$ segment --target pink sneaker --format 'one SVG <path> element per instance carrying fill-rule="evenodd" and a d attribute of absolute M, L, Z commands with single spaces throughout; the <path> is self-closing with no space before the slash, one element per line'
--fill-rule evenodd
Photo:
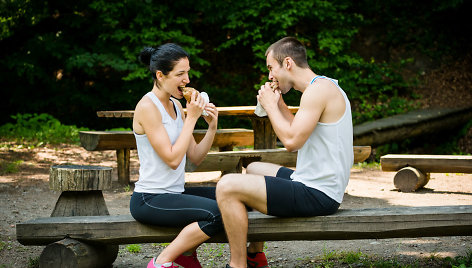
<path fill-rule="evenodd" d="M 202 268 L 202 267 L 198 260 L 196 251 L 194 251 L 191 256 L 181 255 L 176 259 L 175 258 L 175 263 L 176 263 L 185 268 Z"/>
<path fill-rule="evenodd" d="M 148 262 L 147 268 L 178 268 L 180 267 L 176 265 L 175 266 L 173 262 L 170 262 L 162 264 L 157 264 L 157 267 L 155 263 L 155 258 L 152 258 L 149 263 Z"/>

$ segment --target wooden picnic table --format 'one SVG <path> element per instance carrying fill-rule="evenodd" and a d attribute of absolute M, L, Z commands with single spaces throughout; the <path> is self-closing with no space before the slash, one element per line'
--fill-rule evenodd
<path fill-rule="evenodd" d="M 235 116 L 247 118 L 251 120 L 253 128 L 254 134 L 254 149 L 273 149 L 277 148 L 276 143 L 277 137 L 272 127 L 269 119 L 267 116 L 263 117 L 259 117 L 256 115 L 254 113 L 256 106 L 233 106 L 229 107 L 217 107 L 218 112 L 219 116 Z M 98 117 L 115 118 L 132 118 L 134 115 L 134 110 L 123 110 L 119 111 L 98 111 L 97 113 Z M 298 106 L 289 106 L 289 110 L 293 113 L 297 112 L 299 108 Z M 184 113 L 186 110 L 184 108 Z"/>

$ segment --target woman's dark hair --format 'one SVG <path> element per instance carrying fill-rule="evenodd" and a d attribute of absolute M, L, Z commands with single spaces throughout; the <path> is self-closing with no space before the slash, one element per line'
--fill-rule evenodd
<path fill-rule="evenodd" d="M 156 71 L 161 71 L 165 75 L 172 71 L 177 62 L 181 59 L 189 57 L 188 53 L 183 50 L 179 45 L 172 43 L 168 43 L 157 47 L 159 48 L 147 47 L 143 48 L 139 55 L 139 60 L 143 63 L 148 66 L 154 80 L 156 79 Z"/>

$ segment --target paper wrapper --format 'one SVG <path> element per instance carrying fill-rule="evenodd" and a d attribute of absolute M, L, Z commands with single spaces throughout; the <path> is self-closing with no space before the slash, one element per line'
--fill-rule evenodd
<path fill-rule="evenodd" d="M 258 100 L 254 113 L 258 116 L 261 117 L 267 116 L 267 114 L 265 110 L 259 102 Z"/>
<path fill-rule="evenodd" d="M 209 99 L 209 97 L 207 93 L 206 92 L 202 92 L 200 93 L 202 98 L 204 99 L 205 103 L 206 104 L 210 102 Z M 208 113 L 204 110 L 203 109 L 202 115 L 204 116 L 208 116 Z"/>

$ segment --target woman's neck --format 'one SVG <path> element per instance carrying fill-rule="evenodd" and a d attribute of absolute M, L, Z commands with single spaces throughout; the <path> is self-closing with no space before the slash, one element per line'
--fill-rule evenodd
<path fill-rule="evenodd" d="M 162 89 L 160 89 L 156 86 L 158 85 L 154 85 L 153 89 L 151 91 L 154 93 L 164 106 L 168 105 L 169 104 L 169 100 L 171 96 L 169 93 Z"/>

